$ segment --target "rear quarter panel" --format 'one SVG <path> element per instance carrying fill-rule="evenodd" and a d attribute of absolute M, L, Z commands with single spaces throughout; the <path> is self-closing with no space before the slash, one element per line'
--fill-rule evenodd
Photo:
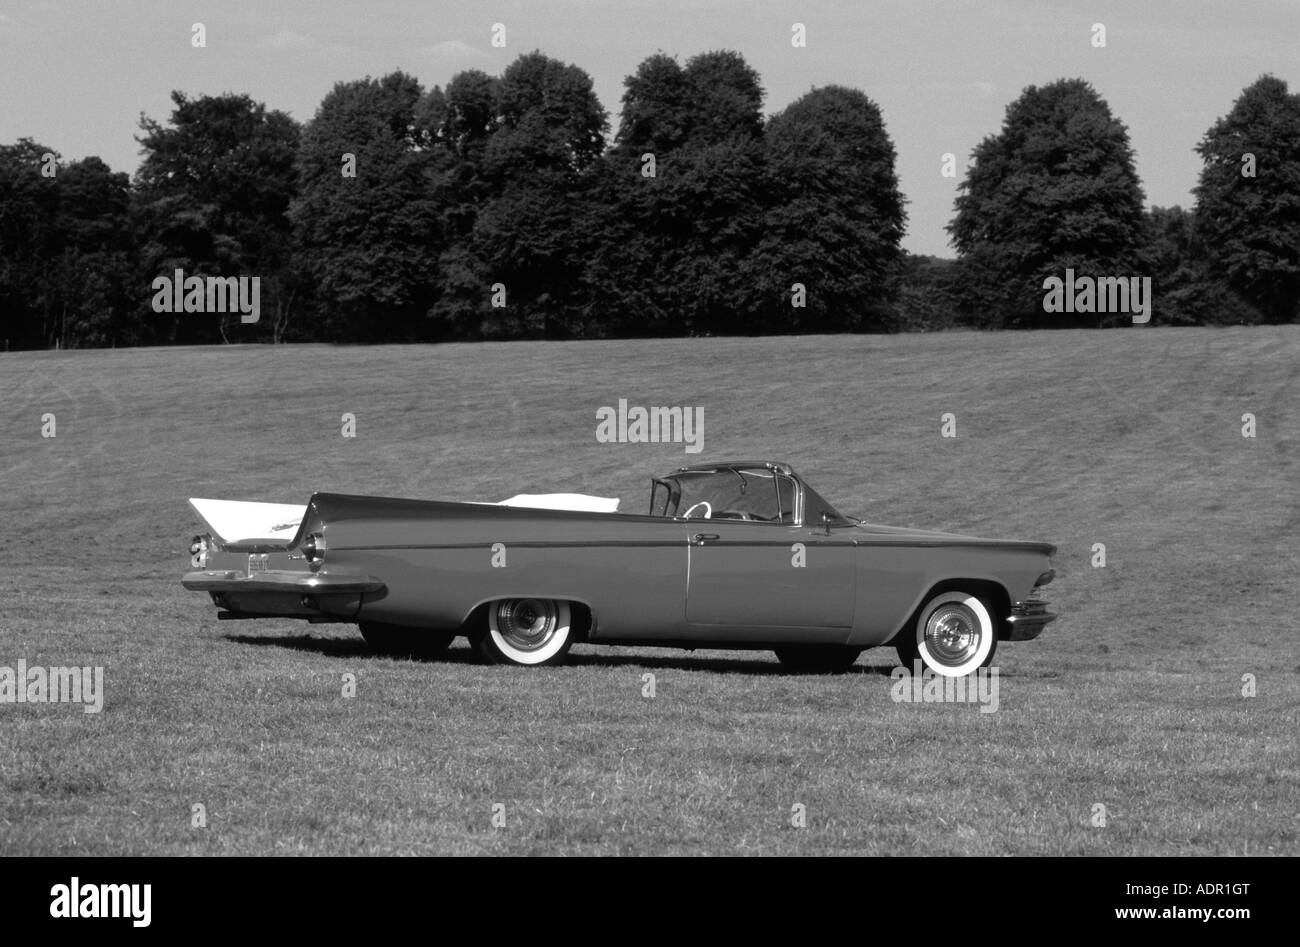
<path fill-rule="evenodd" d="M 594 514 L 410 501 L 358 501 L 351 511 L 332 510 L 330 500 L 320 504 L 330 568 L 374 574 L 384 580 L 388 591 L 363 601 L 359 619 L 420 627 L 457 628 L 482 602 L 507 597 L 544 597 L 585 602 L 597 617 L 596 637 L 671 637 L 681 634 L 685 610 L 687 546 L 680 524 L 655 518 L 615 514 Z M 387 502 L 410 505 L 384 507 Z"/>

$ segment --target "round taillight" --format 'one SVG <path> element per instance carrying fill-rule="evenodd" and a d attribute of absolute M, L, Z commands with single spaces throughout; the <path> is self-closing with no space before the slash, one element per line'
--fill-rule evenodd
<path fill-rule="evenodd" d="M 315 566 L 322 562 L 325 556 L 326 548 L 324 536 L 318 533 L 308 534 L 303 543 L 301 549 L 305 558 L 310 565 Z"/>
<path fill-rule="evenodd" d="M 208 537 L 199 535 L 192 538 L 189 548 L 189 552 L 191 557 L 191 564 L 193 568 L 200 569 L 205 568 L 207 560 L 208 544 Z"/>

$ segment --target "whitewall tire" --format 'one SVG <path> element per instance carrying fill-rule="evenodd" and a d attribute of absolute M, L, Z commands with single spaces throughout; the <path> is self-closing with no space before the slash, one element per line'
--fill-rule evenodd
<path fill-rule="evenodd" d="M 942 676 L 962 677 L 990 664 L 996 649 L 996 628 L 986 605 L 976 596 L 960 591 L 952 591 L 933 596 L 921 609 L 909 641 L 899 646 L 899 654 L 904 663 L 910 665 L 909 658 L 918 657 L 927 668 Z"/>
<path fill-rule="evenodd" d="M 573 640 L 570 604 L 565 601 L 537 598 L 500 599 L 488 605 L 486 630 L 479 635 L 477 643 L 480 654 L 494 663 L 534 666 L 558 663 L 562 661 Z"/>

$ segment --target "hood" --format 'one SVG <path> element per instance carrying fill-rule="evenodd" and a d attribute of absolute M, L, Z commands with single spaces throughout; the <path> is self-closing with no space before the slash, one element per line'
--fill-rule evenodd
<path fill-rule="evenodd" d="M 1057 548 L 1049 543 L 1002 539 L 992 539 L 941 531 L 902 527 L 894 527 L 876 524 L 861 523 L 855 528 L 860 531 L 883 538 L 900 540 L 900 542 L 911 541 L 928 544 L 949 543 L 963 545 L 1001 546 L 1038 549 L 1048 555 L 1053 555 Z"/>

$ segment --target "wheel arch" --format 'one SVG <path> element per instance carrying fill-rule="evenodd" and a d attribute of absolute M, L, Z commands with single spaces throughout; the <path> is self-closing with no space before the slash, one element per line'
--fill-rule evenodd
<path fill-rule="evenodd" d="M 575 642 L 582 642 L 587 640 L 594 621 L 592 608 L 588 602 L 572 597 L 543 594 L 500 594 L 483 599 L 470 609 L 460 627 L 459 634 L 468 634 L 486 630 L 488 626 L 488 611 L 492 603 L 505 599 L 532 598 L 566 602 L 570 608 L 571 633 Z"/>
<path fill-rule="evenodd" d="M 911 634 L 924 606 L 936 596 L 950 591 L 962 591 L 975 595 L 986 603 L 995 626 L 997 641 L 1008 640 L 1012 628 L 1007 620 L 1009 616 L 1011 603 L 1009 592 L 1000 581 L 987 577 L 973 578 L 947 578 L 933 583 L 919 598 L 906 619 L 887 640 L 886 645 L 893 645 L 902 634 Z"/>

